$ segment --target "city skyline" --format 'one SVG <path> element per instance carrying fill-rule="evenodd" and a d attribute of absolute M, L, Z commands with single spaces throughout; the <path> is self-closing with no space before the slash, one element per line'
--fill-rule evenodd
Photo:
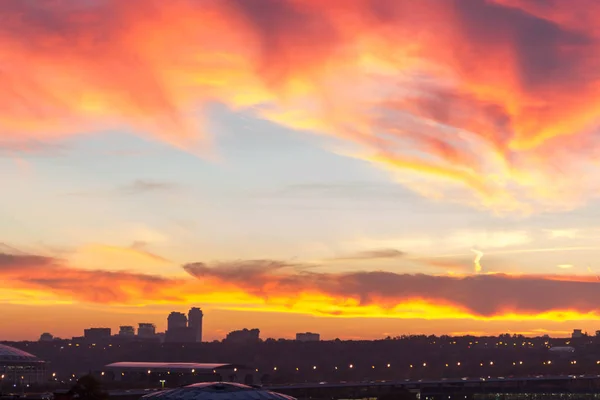
<path fill-rule="evenodd" d="M 12 321 L 0 327 L 0 340 L 36 339 L 44 331 L 68 338 L 90 326 L 135 325 L 141 321 L 165 326 L 164 312 L 200 305 L 208 315 L 202 335 L 208 341 L 244 327 L 258 327 L 265 337 L 292 337 L 298 332 L 319 332 L 323 338 L 371 339 L 402 334 L 516 334 L 566 336 L 576 327 L 592 332 L 600 328 L 600 225 L 596 219 L 600 193 L 598 117 L 600 71 L 595 56 L 600 50 L 599 3 L 585 0 L 585 15 L 561 1 L 493 0 L 330 0 L 230 0 L 197 2 L 190 0 L 116 0 L 37 2 L 7 0 L 0 3 L 0 59 L 2 63 L 0 115 L 0 314 Z"/>

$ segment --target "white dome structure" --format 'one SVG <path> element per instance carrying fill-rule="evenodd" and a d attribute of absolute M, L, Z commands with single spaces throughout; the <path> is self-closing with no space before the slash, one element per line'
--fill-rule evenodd
<path fill-rule="evenodd" d="M 38 363 L 42 362 L 39 358 L 29 353 L 16 348 L 1 344 L 0 345 L 0 365 L 7 363 L 11 363 L 15 364 L 22 363 Z"/>
<path fill-rule="evenodd" d="M 7 345 L 0 344 L 0 393 L 6 384 L 13 388 L 42 382 L 46 380 L 45 371 L 45 362 L 37 357 L 27 352 Z"/>
<path fill-rule="evenodd" d="M 210 383 L 199 383 L 179 388 L 160 391 L 143 396 L 142 399 L 147 400 L 297 400 L 293 397 L 262 389 L 235 383 L 216 382 Z"/>

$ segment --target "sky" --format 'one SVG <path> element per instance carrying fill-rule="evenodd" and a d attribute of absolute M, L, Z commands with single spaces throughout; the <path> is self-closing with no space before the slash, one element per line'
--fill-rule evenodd
<path fill-rule="evenodd" d="M 262 337 L 292 338 L 296 332 L 319 331 L 324 339 L 373 339 L 404 334 L 495 334 L 507 332 L 565 337 L 573 329 L 600 330 L 599 118 L 600 114 L 600 2 L 579 0 L 576 7 L 562 0 L 48 0 L 3 0 L 0 4 L 0 314 L 0 340 L 36 339 L 44 331 L 62 337 L 79 336 L 85 327 L 113 327 L 151 321 L 164 331 L 168 313 L 199 305 L 205 312 L 205 340 L 222 339 L 230 329 L 260 328 Z"/>

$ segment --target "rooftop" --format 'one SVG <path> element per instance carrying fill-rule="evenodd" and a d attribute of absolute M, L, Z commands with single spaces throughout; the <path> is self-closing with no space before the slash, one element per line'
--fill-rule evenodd
<path fill-rule="evenodd" d="M 225 363 L 198 363 L 176 362 L 115 362 L 117 363 L 112 363 L 105 366 L 106 368 L 115 369 L 132 369 L 155 370 L 169 370 L 173 371 L 178 370 L 182 370 L 191 371 L 192 369 L 198 371 L 211 371 L 223 368 L 244 368 L 244 366 Z"/>
<path fill-rule="evenodd" d="M 297 400 L 293 397 L 262 389 L 235 383 L 214 382 L 210 383 L 199 383 L 180 388 L 155 392 L 142 397 L 142 399 L 153 400 L 251 400 Z"/>
<path fill-rule="evenodd" d="M 40 363 L 44 361 L 31 354 L 22 350 L 6 345 L 0 344 L 0 363 L 12 362 L 17 363 L 29 362 Z"/>

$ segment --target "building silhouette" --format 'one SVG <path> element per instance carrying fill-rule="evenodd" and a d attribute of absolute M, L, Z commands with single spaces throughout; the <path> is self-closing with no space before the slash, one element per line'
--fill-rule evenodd
<path fill-rule="evenodd" d="M 128 338 L 132 339 L 135 338 L 135 330 L 133 326 L 120 326 L 120 328 L 118 336 L 124 338 Z"/>
<path fill-rule="evenodd" d="M 188 315 L 188 327 L 192 332 L 193 337 L 195 342 L 202 342 L 202 331 L 203 317 L 203 313 L 201 309 L 196 307 L 194 307 L 189 310 Z"/>
<path fill-rule="evenodd" d="M 138 331 L 137 335 L 139 339 L 151 339 L 155 338 L 156 334 L 156 327 L 154 324 L 150 323 L 139 323 L 138 326 Z"/>
<path fill-rule="evenodd" d="M 165 334 L 165 342 L 187 343 L 202 342 L 202 332 L 203 314 L 200 308 L 195 307 L 190 309 L 188 314 L 189 318 L 183 313 L 179 312 L 171 312 L 168 317 L 167 322 L 167 330 Z"/>
<path fill-rule="evenodd" d="M 260 330 L 258 329 L 250 329 L 243 328 L 245 329 L 233 331 L 228 333 L 225 339 L 226 342 L 231 343 L 246 344 L 259 342 Z"/>
<path fill-rule="evenodd" d="M 96 341 L 110 339 L 111 335 L 111 328 L 89 328 L 84 330 L 84 340 L 89 341 Z"/>
<path fill-rule="evenodd" d="M 185 314 L 180 312 L 171 312 L 168 317 L 167 320 L 168 321 L 167 326 L 167 331 L 171 331 L 187 327 L 187 318 Z"/>
<path fill-rule="evenodd" d="M 320 334 L 316 333 L 307 332 L 305 333 L 297 333 L 296 336 L 296 341 L 305 342 L 316 342 L 320 341 Z"/>
<path fill-rule="evenodd" d="M 52 341 L 54 340 L 54 336 L 52 334 L 45 332 L 46 333 L 42 333 L 39 340 L 41 342 L 47 342 Z"/>

